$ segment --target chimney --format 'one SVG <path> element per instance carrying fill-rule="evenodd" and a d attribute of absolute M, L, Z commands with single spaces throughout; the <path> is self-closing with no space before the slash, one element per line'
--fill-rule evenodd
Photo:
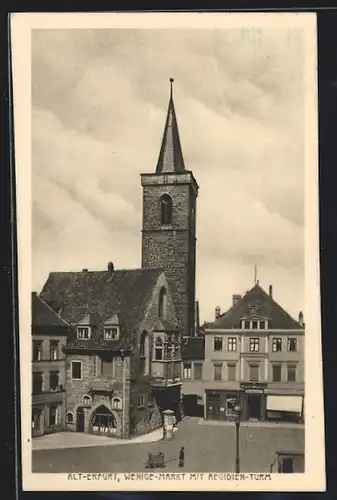
<path fill-rule="evenodd" d="M 272 297 L 273 297 L 273 286 L 271 285 L 269 285 L 269 296 Z"/>
<path fill-rule="evenodd" d="M 82 269 L 82 272 L 88 272 L 88 270 L 89 269 L 86 268 Z"/>
<path fill-rule="evenodd" d="M 298 321 L 299 323 L 303 328 L 304 324 L 304 316 L 302 311 L 300 311 L 298 317 Z"/>
<path fill-rule="evenodd" d="M 236 305 L 241 299 L 242 298 L 241 295 L 237 294 L 235 294 L 232 296 L 233 306 L 237 306 Z"/>
<path fill-rule="evenodd" d="M 221 310 L 219 306 L 218 305 L 215 309 L 215 319 L 218 319 L 219 318 L 221 314 Z"/>

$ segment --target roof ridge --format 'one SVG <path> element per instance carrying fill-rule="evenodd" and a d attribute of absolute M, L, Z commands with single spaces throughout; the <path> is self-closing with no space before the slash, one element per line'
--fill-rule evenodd
<path fill-rule="evenodd" d="M 70 328 L 72 328 L 72 326 L 53 309 L 49 304 L 45 301 L 37 294 L 35 294 L 35 297 L 45 306 L 61 321 Z"/>

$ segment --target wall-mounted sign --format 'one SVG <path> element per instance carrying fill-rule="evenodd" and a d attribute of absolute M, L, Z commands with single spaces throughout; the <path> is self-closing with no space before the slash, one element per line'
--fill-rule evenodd
<path fill-rule="evenodd" d="M 250 388 L 249 388 L 245 389 L 246 394 L 247 393 L 258 394 L 262 394 L 264 393 L 264 389 Z"/>

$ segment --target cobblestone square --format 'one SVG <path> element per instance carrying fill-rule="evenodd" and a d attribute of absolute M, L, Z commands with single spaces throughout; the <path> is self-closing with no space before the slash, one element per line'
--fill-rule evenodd
<path fill-rule="evenodd" d="M 166 466 L 164 470 L 172 472 L 182 472 L 178 465 L 178 457 L 181 446 L 185 446 L 185 463 L 184 472 L 235 472 L 235 425 L 214 425 L 200 424 L 198 419 L 185 419 L 180 425 L 179 429 L 172 441 L 158 441 L 154 443 L 143 443 L 109 446 L 100 446 L 53 450 L 41 450 L 33 451 L 33 472 L 39 473 L 94 472 L 145 472 L 148 453 L 164 452 Z M 240 430 L 240 464 L 241 472 L 269 472 L 276 455 L 276 451 L 295 452 L 304 453 L 304 428 L 268 427 L 259 426 L 253 427 L 242 426 Z"/>

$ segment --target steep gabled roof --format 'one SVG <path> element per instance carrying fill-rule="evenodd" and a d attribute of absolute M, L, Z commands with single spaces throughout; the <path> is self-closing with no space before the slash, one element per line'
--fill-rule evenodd
<path fill-rule="evenodd" d="M 68 336 L 72 330 L 71 325 L 63 319 L 44 301 L 38 296 L 36 292 L 32 292 L 32 334 L 43 335 L 61 335 Z"/>
<path fill-rule="evenodd" d="M 167 173 L 181 173 L 186 172 L 180 140 L 176 116 L 172 90 L 173 78 L 170 79 L 171 85 L 171 89 L 166 121 L 162 141 L 160 152 L 156 169 L 156 174 Z"/>
<path fill-rule="evenodd" d="M 144 317 L 149 302 L 152 297 L 154 288 L 162 271 L 158 269 L 136 269 L 132 270 L 115 270 L 112 275 L 109 271 L 77 272 L 51 272 L 41 293 L 41 297 L 54 309 L 62 308 L 62 317 L 71 324 L 77 325 L 86 315 L 93 315 L 97 320 L 91 340 L 84 340 L 73 338 L 68 347 L 87 349 L 131 349 L 135 339 L 135 333 Z M 118 340 L 113 342 L 109 340 L 103 341 L 103 324 L 117 314 L 120 319 L 121 334 Z"/>
<path fill-rule="evenodd" d="M 294 319 L 274 300 L 272 296 L 266 293 L 261 286 L 257 283 L 254 287 L 247 292 L 238 302 L 213 322 L 206 324 L 208 328 L 228 329 L 241 327 L 241 319 L 251 317 L 268 318 L 269 329 L 299 329 L 303 328 L 298 321 Z"/>

